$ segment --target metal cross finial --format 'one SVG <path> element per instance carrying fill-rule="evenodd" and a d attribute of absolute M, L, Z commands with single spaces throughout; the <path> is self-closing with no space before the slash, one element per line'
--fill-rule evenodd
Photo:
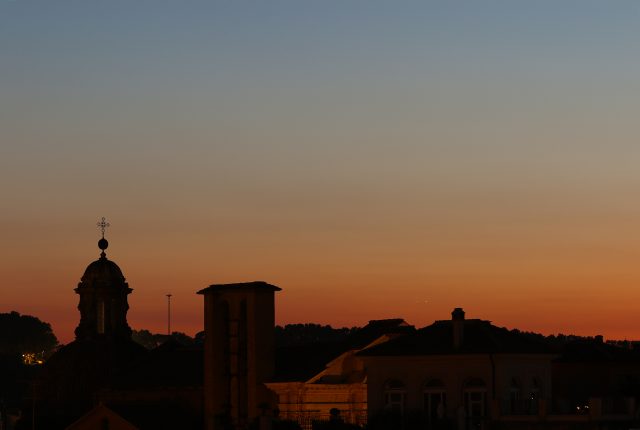
<path fill-rule="evenodd" d="M 100 229 L 102 234 L 102 238 L 104 238 L 104 236 L 106 228 L 110 227 L 110 224 L 107 222 L 105 217 L 102 217 L 101 221 L 97 223 L 97 225 Z"/>

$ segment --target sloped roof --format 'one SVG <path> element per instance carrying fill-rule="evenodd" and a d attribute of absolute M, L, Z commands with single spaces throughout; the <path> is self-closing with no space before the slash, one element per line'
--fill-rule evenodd
<path fill-rule="evenodd" d="M 101 403 L 97 405 L 76 421 L 69 425 L 65 430 L 78 430 L 95 429 L 101 427 L 106 423 L 107 427 L 113 428 L 133 430 L 141 430 L 104 404 Z"/>
<path fill-rule="evenodd" d="M 463 341 L 460 347 L 456 348 L 453 341 L 453 324 L 451 320 L 437 321 L 433 324 L 423 328 L 410 335 L 398 337 L 385 343 L 361 351 L 358 355 L 365 356 L 392 356 L 425 355 L 469 354 L 478 353 L 553 353 L 547 344 L 542 340 L 518 331 L 495 326 L 488 321 L 476 319 L 462 320 L 463 328 Z"/>
<path fill-rule="evenodd" d="M 350 347 L 349 349 L 362 349 L 383 335 L 388 334 L 409 334 L 415 332 L 415 327 L 410 325 L 400 318 L 396 318 L 394 319 L 372 320 L 365 326 L 351 335 L 348 340 Z"/>
<path fill-rule="evenodd" d="M 306 381 L 324 370 L 327 364 L 349 350 L 356 350 L 364 348 L 375 340 L 386 334 L 411 333 L 415 331 L 414 327 L 408 324 L 402 319 L 372 320 L 364 327 L 351 334 L 344 341 L 315 343 L 307 344 L 276 347 L 275 374 L 274 381 Z"/>
<path fill-rule="evenodd" d="M 151 403 L 111 404 L 108 407 L 141 430 L 173 429 L 190 430 L 198 430 L 202 429 L 204 425 L 201 411 L 196 411 L 176 402 L 155 402 Z"/>

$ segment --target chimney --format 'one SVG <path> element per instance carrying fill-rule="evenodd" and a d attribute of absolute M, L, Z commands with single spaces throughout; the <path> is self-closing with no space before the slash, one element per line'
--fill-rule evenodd
<path fill-rule="evenodd" d="M 455 308 L 452 312 L 452 319 L 453 341 L 453 345 L 455 349 L 459 349 L 462 345 L 464 340 L 464 327 L 465 313 L 462 308 Z"/>

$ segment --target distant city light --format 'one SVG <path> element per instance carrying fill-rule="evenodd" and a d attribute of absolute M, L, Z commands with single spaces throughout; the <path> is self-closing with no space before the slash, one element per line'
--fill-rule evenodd
<path fill-rule="evenodd" d="M 23 353 L 22 356 L 23 363 L 26 365 L 42 365 L 44 362 L 44 351 L 38 353 L 30 352 Z"/>

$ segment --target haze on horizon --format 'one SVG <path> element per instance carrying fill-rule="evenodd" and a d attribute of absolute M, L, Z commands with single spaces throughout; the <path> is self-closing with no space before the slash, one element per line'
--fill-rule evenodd
<path fill-rule="evenodd" d="M 603 334 L 607 338 L 640 338 L 637 314 L 640 297 L 640 229 L 638 114 L 640 106 L 640 3 L 630 1 L 432 2 L 335 1 L 88 1 L 0 0 L 0 188 L 2 197 L 0 271 L 3 287 L 0 312 L 15 310 L 51 322 L 59 339 L 70 341 L 78 321 L 76 286 L 86 266 L 98 257 L 96 222 L 104 215 L 110 221 L 108 257 L 119 264 L 131 287 L 129 325 L 162 333 L 166 323 L 166 293 L 172 292 L 173 329 L 193 334 L 202 328 L 202 298 L 194 293 L 212 283 L 264 280 L 283 288 L 276 301 L 277 323 L 312 322 L 344 326 L 364 325 L 370 319 L 402 317 L 419 327 L 449 316 L 453 307 L 464 307 L 469 317 L 491 320 L 498 325 L 545 333 Z"/>

